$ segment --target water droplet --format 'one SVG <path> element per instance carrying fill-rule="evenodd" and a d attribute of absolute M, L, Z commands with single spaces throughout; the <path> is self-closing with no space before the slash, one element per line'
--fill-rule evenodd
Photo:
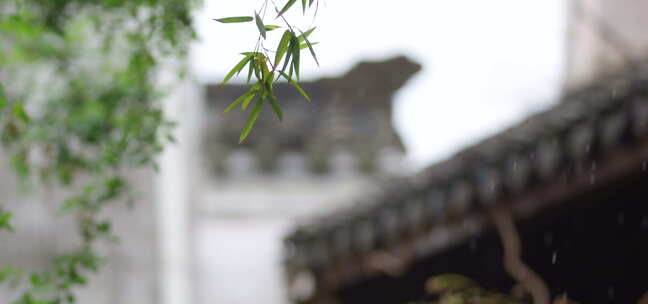
<path fill-rule="evenodd" d="M 614 295 L 615 291 L 614 286 L 609 286 L 608 289 L 608 295 L 610 300 L 614 299 Z"/>
<path fill-rule="evenodd" d="M 591 146 L 592 145 L 588 144 L 585 146 L 585 152 L 588 153 L 590 152 Z"/>
<path fill-rule="evenodd" d="M 596 178 L 595 174 L 591 174 L 590 177 L 590 184 L 594 184 L 596 182 Z"/>
<path fill-rule="evenodd" d="M 555 265 L 557 261 L 557 252 L 554 252 L 552 255 L 552 264 Z"/>
<path fill-rule="evenodd" d="M 518 163 L 519 162 L 515 161 L 513 163 L 513 171 L 517 171 L 518 167 Z M 645 166 L 645 161 L 644 164 Z"/>
<path fill-rule="evenodd" d="M 623 225 L 624 223 L 624 213 L 619 213 L 617 216 L 617 222 L 619 225 Z"/>
<path fill-rule="evenodd" d="M 590 168 L 591 171 L 596 171 L 597 167 L 597 163 L 594 161 L 593 161 Z"/>

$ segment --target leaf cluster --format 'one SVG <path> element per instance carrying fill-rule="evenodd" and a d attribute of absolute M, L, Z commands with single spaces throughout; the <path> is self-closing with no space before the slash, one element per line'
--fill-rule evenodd
<path fill-rule="evenodd" d="M 304 32 L 291 25 L 283 16 L 296 2 L 296 0 L 288 0 L 280 11 L 275 5 L 276 19 L 280 18 L 284 22 L 284 26 L 274 25 L 266 25 L 263 18 L 255 11 L 254 16 L 247 16 L 227 17 L 213 20 L 223 23 L 245 23 L 254 21 L 259 35 L 254 51 L 241 53 L 243 57 L 229 72 L 220 84 L 225 84 L 232 78 L 238 75 L 247 67 L 247 84 L 253 82 L 248 91 L 233 101 L 224 111 L 226 113 L 238 107 L 244 112 L 251 107 L 250 112 L 241 132 L 239 139 L 240 143 L 249 135 L 264 105 L 269 104 L 277 118 L 281 121 L 283 116 L 280 104 L 274 93 L 273 84 L 282 79 L 290 85 L 310 103 L 311 97 L 299 86 L 301 55 L 302 50 L 308 49 L 311 55 L 319 66 L 319 62 L 313 47 L 317 43 L 311 43 L 309 37 L 315 29 L 314 27 Z M 271 51 L 264 47 L 264 42 L 268 37 L 267 32 L 278 29 L 283 27 L 287 28 L 283 32 L 273 56 L 269 55 Z M 302 0 L 302 6 L 303 12 L 314 4 L 313 0 L 308 1 Z M 262 8 L 263 13 L 269 4 L 267 0 Z"/>
<path fill-rule="evenodd" d="M 87 284 L 88 274 L 99 270 L 103 260 L 96 242 L 116 240 L 110 220 L 102 215 L 104 207 L 117 201 L 132 200 L 134 195 L 125 178 L 127 170 L 139 167 L 155 167 L 155 157 L 172 138 L 170 134 L 173 123 L 165 119 L 159 101 L 162 94 L 155 86 L 158 68 L 166 57 L 181 58 L 186 55 L 188 42 L 195 37 L 189 13 L 197 0 L 148 0 L 144 1 L 112 0 L 0 0 L 0 145 L 10 164 L 25 187 L 53 186 L 68 189 L 69 196 L 51 203 L 60 204 L 60 215 L 75 218 L 81 242 L 76 250 L 52 259 L 51 267 L 38 271 L 8 265 L 0 267 L 0 282 L 17 289 L 20 296 L 14 300 L 14 304 L 53 304 L 76 303 L 75 288 Z M 318 62 L 309 36 L 315 28 L 303 32 L 290 24 L 284 17 L 284 13 L 293 7 L 297 0 L 288 0 L 281 9 L 275 7 L 276 19 L 283 21 L 282 25 L 267 24 L 264 20 L 270 2 L 265 0 L 264 5 L 251 16 L 220 18 L 218 22 L 229 23 L 254 22 L 259 34 L 254 51 L 242 53 L 243 59 L 225 76 L 224 84 L 247 67 L 248 83 L 253 82 L 250 90 L 233 102 L 226 111 L 239 107 L 244 111 L 251 107 L 250 114 L 241 134 L 240 141 L 246 138 L 265 104 L 269 104 L 278 118 L 282 119 L 281 107 L 273 92 L 273 84 L 280 79 L 285 80 L 310 102 L 309 97 L 299 85 L 301 51 L 307 49 Z M 0 208 L 0 233 L 9 233 L 13 230 L 12 213 Z M 269 50 L 263 45 L 272 32 L 284 28 L 277 50 Z M 318 1 L 301 0 L 304 12 Z"/>
<path fill-rule="evenodd" d="M 165 120 L 159 100 L 162 94 L 156 87 L 158 68 L 166 57 L 180 58 L 186 54 L 188 42 L 195 37 L 190 16 L 195 0 L 156 0 L 138 1 L 116 0 L 0 0 L 0 142 L 3 152 L 26 188 L 47 185 L 69 189 L 69 195 L 61 200 L 51 202 L 60 206 L 60 216 L 75 218 L 81 241 L 73 252 L 52 259 L 51 267 L 40 271 L 19 268 L 9 265 L 0 267 L 0 282 L 17 288 L 20 295 L 14 302 L 21 304 L 50 304 L 75 303 L 74 288 L 86 284 L 88 274 L 100 269 L 102 258 L 96 243 L 116 241 L 110 220 L 101 214 L 104 207 L 117 201 L 131 201 L 134 195 L 125 176 L 127 171 L 139 167 L 155 167 L 155 157 L 172 137 L 169 133 L 174 123 Z M 0 208 L 0 234 L 13 231 L 12 213 Z"/>

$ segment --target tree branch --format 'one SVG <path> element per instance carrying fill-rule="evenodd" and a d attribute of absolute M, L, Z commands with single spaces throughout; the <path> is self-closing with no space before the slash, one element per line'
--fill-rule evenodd
<path fill-rule="evenodd" d="M 508 207 L 497 207 L 489 211 L 498 233 L 501 239 L 504 252 L 503 262 L 506 270 L 515 280 L 521 284 L 531 293 L 534 304 L 550 304 L 550 294 L 547 286 L 543 279 L 526 264 L 521 259 L 522 248 L 519 234 L 515 226 L 511 212 Z"/>

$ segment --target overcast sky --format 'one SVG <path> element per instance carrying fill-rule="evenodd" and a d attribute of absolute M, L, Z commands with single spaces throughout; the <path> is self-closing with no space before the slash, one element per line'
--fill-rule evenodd
<path fill-rule="evenodd" d="M 319 26 L 310 39 L 321 43 L 315 46 L 321 65 L 319 69 L 312 60 L 302 63 L 304 78 L 311 79 L 323 76 L 333 76 L 343 73 L 359 60 L 386 58 L 403 53 L 423 65 L 423 70 L 395 95 L 395 126 L 400 132 L 409 151 L 408 158 L 417 168 L 449 156 L 458 149 L 497 132 L 530 114 L 553 104 L 560 88 L 565 49 L 565 5 L 563 0 L 422 0 L 418 1 L 356 0 L 320 0 L 321 4 L 314 22 L 312 17 L 300 18 L 297 13 L 288 16 L 304 30 L 313 24 Z M 252 50 L 256 41 L 256 29 L 254 24 L 220 24 L 210 19 L 230 16 L 249 15 L 261 4 L 263 0 L 207 0 L 196 20 L 201 41 L 192 48 L 191 64 L 199 79 L 204 82 L 218 82 L 240 58 L 239 52 Z M 269 40 L 278 40 L 282 31 L 275 31 Z M 278 5 L 283 5 L 284 0 L 276 0 Z"/>

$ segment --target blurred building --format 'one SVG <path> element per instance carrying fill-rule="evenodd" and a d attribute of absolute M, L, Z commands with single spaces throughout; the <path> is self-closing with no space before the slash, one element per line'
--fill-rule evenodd
<path fill-rule="evenodd" d="M 635 303 L 648 285 L 648 209 L 645 203 L 648 151 L 648 61 L 618 74 L 601 79 L 591 85 L 567 95 L 558 106 L 530 117 L 522 123 L 462 151 L 447 160 L 434 165 L 411 177 L 382 183 L 380 196 L 360 198 L 352 206 L 298 227 L 286 240 L 286 267 L 289 287 L 297 303 L 401 303 L 422 299 L 424 282 L 432 275 L 449 272 L 462 273 L 474 278 L 486 287 L 506 291 L 515 283 L 504 269 L 502 244 L 493 227 L 490 212 L 499 208 L 509 208 L 517 223 L 523 246 L 523 259 L 546 280 L 553 296 L 566 292 L 577 301 L 585 303 L 611 302 Z"/>
<path fill-rule="evenodd" d="M 192 240 L 192 281 L 195 303 L 285 303 L 287 298 L 283 284 L 281 262 L 281 239 L 295 222 L 316 214 L 329 212 L 345 205 L 349 199 L 372 191 L 376 180 L 404 174 L 404 147 L 392 124 L 392 97 L 421 67 L 404 57 L 398 57 L 382 62 L 361 62 L 340 78 L 326 78 L 300 83 L 313 100 L 310 104 L 288 84 L 275 84 L 275 92 L 284 113 L 284 121 L 279 122 L 267 106 L 244 143 L 239 144 L 238 139 L 248 113 L 236 109 L 225 115 L 221 112 L 249 87 L 241 85 L 207 85 L 200 137 L 204 138 L 200 169 L 191 190 L 195 195 L 191 208 L 190 233 Z"/>
<path fill-rule="evenodd" d="M 100 250 L 107 261 L 97 274 L 90 274 L 89 286 L 78 289 L 78 303 L 106 304 L 111 303 L 251 303 L 263 299 L 263 303 L 284 303 L 286 298 L 281 269 L 281 240 L 287 229 L 295 220 L 335 209 L 333 202 L 341 202 L 370 190 L 378 179 L 406 173 L 403 167 L 404 146 L 392 126 L 392 95 L 421 68 L 402 56 L 383 62 L 365 62 L 357 65 L 341 78 L 328 78 L 301 84 L 314 100 L 310 104 L 288 85 L 276 84 L 276 94 L 286 115 L 281 124 L 270 112 L 262 115 L 245 143 L 239 144 L 236 139 L 245 122 L 245 113 L 220 114 L 227 105 L 246 90 L 243 85 L 205 86 L 205 97 L 197 92 L 201 89 L 193 84 L 182 84 L 168 97 L 166 112 L 180 123 L 176 135 L 181 144 L 169 147 L 161 157 L 161 174 L 146 170 L 129 172 L 127 177 L 135 190 L 137 202 L 132 208 L 125 201 L 110 205 L 103 216 L 112 219 L 114 231 L 120 239 L 118 244 L 102 243 Z M 2 207 L 14 212 L 15 233 L 0 233 L 0 267 L 7 264 L 35 271 L 50 266 L 54 257 L 74 251 L 80 245 L 75 217 L 61 213 L 60 204 L 67 194 L 56 186 L 23 189 L 16 181 L 13 171 L 3 162 L 0 172 L 0 194 Z M 15 299 L 18 293 L 4 284 L 0 289 L 0 303 Z"/>
<path fill-rule="evenodd" d="M 411 177 L 383 182 L 380 195 L 361 198 L 349 203 L 349 207 L 300 225 L 287 237 L 285 246 L 287 285 L 296 303 L 353 303 L 396 304 L 425 298 L 423 287 L 426 279 L 435 274 L 454 272 L 470 276 L 488 288 L 508 291 L 515 282 L 504 268 L 502 243 L 493 223 L 492 212 L 505 208 L 511 211 L 522 241 L 523 251 L 521 258 L 546 281 L 552 295 L 565 293 L 581 303 L 636 303 L 648 285 L 648 207 L 645 203 L 648 153 L 648 21 L 644 17 L 648 4 L 644 1 L 575 0 L 570 2 L 571 8 L 564 96 L 557 106 L 529 117 L 507 130 L 467 148 Z"/>

